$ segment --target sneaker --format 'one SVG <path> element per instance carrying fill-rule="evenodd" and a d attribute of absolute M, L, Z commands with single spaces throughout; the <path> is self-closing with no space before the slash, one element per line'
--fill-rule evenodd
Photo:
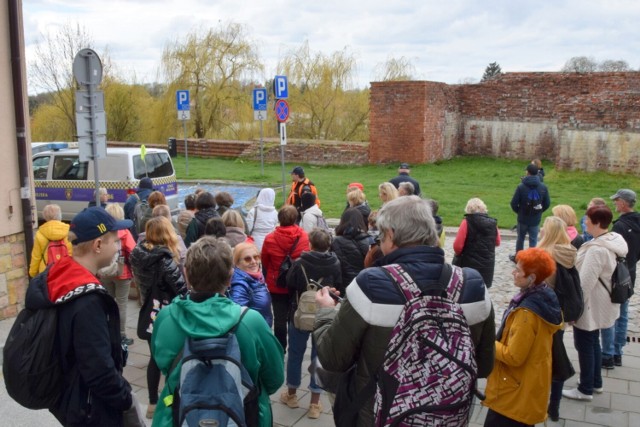
<path fill-rule="evenodd" d="M 320 402 L 317 404 L 310 404 L 309 409 L 307 416 L 308 418 L 313 419 L 318 419 L 322 410 L 322 406 Z"/>
<path fill-rule="evenodd" d="M 296 394 L 289 394 L 288 390 L 286 390 L 281 393 L 280 397 L 280 401 L 285 404 L 290 408 L 298 408 L 299 406 L 298 399 Z"/>
<path fill-rule="evenodd" d="M 122 338 L 122 343 L 127 345 L 128 346 L 132 345 L 134 341 L 133 339 L 129 338 L 125 335 L 123 335 Z"/>
<path fill-rule="evenodd" d="M 585 401 L 590 401 L 594 398 L 593 397 L 592 395 L 587 395 L 582 393 L 576 388 L 574 389 L 563 389 L 562 393 L 563 397 L 576 400 Z"/>
<path fill-rule="evenodd" d="M 517 264 L 516 257 L 515 255 L 509 255 L 509 260 L 515 264 Z"/>
<path fill-rule="evenodd" d="M 613 357 L 613 361 L 615 366 L 622 366 L 622 356 L 620 355 L 614 355 Z"/>
<path fill-rule="evenodd" d="M 602 369 L 606 369 L 609 370 L 614 369 L 614 361 L 613 357 L 606 357 L 608 358 L 602 357 L 602 360 L 601 365 Z"/>
<path fill-rule="evenodd" d="M 156 407 L 156 404 L 149 404 L 146 413 L 146 418 L 149 419 L 153 419 Z"/>

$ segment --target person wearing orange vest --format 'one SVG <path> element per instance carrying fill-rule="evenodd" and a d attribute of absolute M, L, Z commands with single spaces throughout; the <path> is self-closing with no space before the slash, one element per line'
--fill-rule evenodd
<path fill-rule="evenodd" d="M 312 192 L 316 197 L 316 205 L 320 208 L 320 199 L 319 201 L 317 190 L 315 186 L 309 179 L 305 177 L 304 169 L 300 166 L 296 166 L 291 172 L 292 183 L 291 190 L 286 203 L 295 206 L 299 213 L 302 204 L 301 199 L 302 194 L 306 192 Z"/>

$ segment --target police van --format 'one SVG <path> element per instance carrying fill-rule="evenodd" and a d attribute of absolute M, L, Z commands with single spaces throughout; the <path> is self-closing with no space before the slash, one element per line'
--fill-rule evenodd
<path fill-rule="evenodd" d="M 89 201 L 95 200 L 95 186 L 93 161 L 80 161 L 76 143 L 33 143 L 32 160 L 38 217 L 42 219 L 42 209 L 48 204 L 57 204 L 61 207 L 63 220 L 71 221 L 74 216 L 88 206 Z M 98 172 L 101 186 L 108 190 L 109 203 L 124 203 L 130 195 L 137 190 L 140 178 L 148 177 L 152 179 L 154 189 L 160 191 L 165 195 L 167 202 L 173 213 L 178 211 L 178 192 L 175 171 L 169 153 L 162 149 L 148 148 L 143 159 L 141 148 L 107 148 L 107 157 L 98 160 Z"/>

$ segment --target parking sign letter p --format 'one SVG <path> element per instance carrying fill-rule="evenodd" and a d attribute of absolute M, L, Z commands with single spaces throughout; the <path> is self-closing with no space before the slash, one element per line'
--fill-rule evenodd
<path fill-rule="evenodd" d="M 187 92 L 183 91 L 179 92 L 179 102 L 180 104 L 184 104 L 187 100 Z"/>

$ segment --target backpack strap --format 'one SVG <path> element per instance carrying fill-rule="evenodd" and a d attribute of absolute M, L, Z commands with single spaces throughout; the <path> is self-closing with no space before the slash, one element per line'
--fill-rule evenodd
<path fill-rule="evenodd" d="M 245 306 L 242 306 L 241 309 L 241 314 L 238 320 L 234 326 L 229 330 L 227 334 L 235 334 L 235 333 L 241 322 L 244 317 L 249 310 L 249 308 Z"/>
<path fill-rule="evenodd" d="M 407 301 L 426 295 L 438 296 L 448 298 L 456 301 L 460 291 L 462 282 L 461 280 L 455 280 L 454 267 L 447 263 L 444 263 L 437 284 L 427 284 L 423 289 L 419 288 L 415 282 L 400 264 L 391 264 L 382 267 L 383 271 L 394 281 Z M 460 267 L 455 267 L 459 273 Z"/>
<path fill-rule="evenodd" d="M 296 248 L 300 238 L 300 236 L 297 236 L 292 246 L 288 252 L 287 255 L 290 256 L 292 255 Z"/>
<path fill-rule="evenodd" d="M 249 237 L 250 236 L 252 235 L 255 228 L 256 223 L 257 219 L 258 206 L 257 205 L 254 207 L 254 211 L 253 222 L 252 227 L 249 233 Z"/>

